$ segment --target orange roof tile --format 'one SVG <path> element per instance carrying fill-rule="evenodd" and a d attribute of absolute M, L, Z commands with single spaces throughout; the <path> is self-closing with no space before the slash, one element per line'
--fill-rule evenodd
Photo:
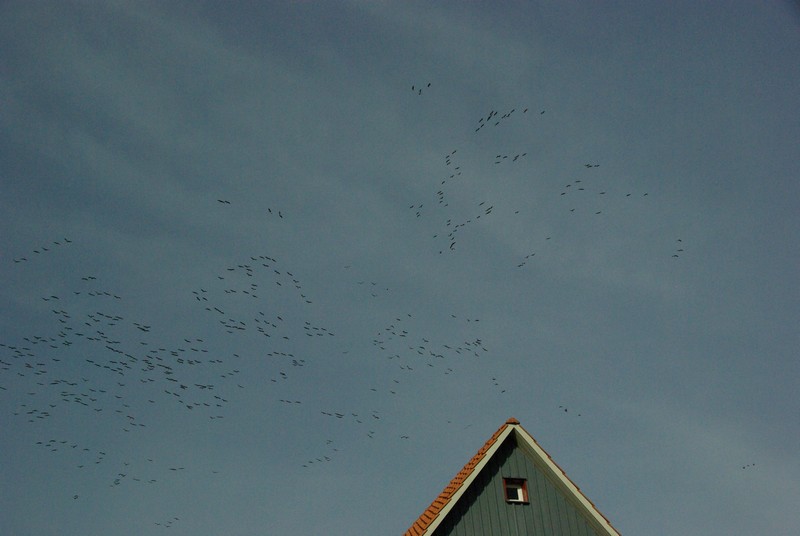
<path fill-rule="evenodd" d="M 442 510 L 449 502 L 465 481 L 509 425 L 520 425 L 519 421 L 513 418 L 509 418 L 490 438 L 456 475 L 432 503 L 404 534 L 404 536 L 421 536 L 437 517 Z"/>

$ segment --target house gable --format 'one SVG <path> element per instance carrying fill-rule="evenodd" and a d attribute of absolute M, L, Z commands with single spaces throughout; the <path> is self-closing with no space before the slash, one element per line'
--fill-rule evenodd
<path fill-rule="evenodd" d="M 617 532 L 550 457 L 514 419 L 509 419 L 489 440 L 407 532 L 405 536 L 456 536 L 520 534 L 542 536 L 620 536 Z M 524 483 L 524 500 L 509 500 L 508 492 L 504 487 L 506 482 Z M 514 499 L 522 499 L 523 495 L 514 494 Z"/>

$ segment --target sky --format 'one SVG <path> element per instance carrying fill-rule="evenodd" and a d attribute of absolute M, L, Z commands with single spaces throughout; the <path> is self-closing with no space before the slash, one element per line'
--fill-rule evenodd
<path fill-rule="evenodd" d="M 0 5 L 0 507 L 0 533 L 10 535 L 401 535 L 500 425 L 515 416 L 622 534 L 800 534 L 800 393 L 800 284 L 800 99 L 800 8 L 790 2 L 174 2 L 10 1 Z"/>

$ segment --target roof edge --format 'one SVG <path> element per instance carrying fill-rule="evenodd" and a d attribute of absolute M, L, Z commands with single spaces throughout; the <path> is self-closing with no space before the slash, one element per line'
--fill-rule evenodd
<path fill-rule="evenodd" d="M 518 437 L 524 440 L 529 449 L 533 450 L 535 457 L 541 460 L 546 466 L 549 471 L 554 477 L 570 494 L 576 498 L 580 505 L 591 518 L 604 530 L 611 536 L 622 536 L 610 522 L 584 494 L 578 486 L 567 476 L 565 472 L 538 443 L 528 431 L 518 424 L 512 426 L 516 432 Z"/>
<path fill-rule="evenodd" d="M 513 431 L 513 425 L 506 423 L 501 428 L 502 431 L 498 430 L 499 434 L 494 440 L 493 444 L 484 452 L 481 459 L 451 496 L 448 501 L 420 536 L 428 536 L 432 535 L 436 528 L 441 524 L 485 466 L 487 465 L 495 453 Z"/>

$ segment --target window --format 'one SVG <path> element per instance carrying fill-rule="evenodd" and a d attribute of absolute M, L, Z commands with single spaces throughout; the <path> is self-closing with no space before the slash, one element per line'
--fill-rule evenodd
<path fill-rule="evenodd" d="M 528 498 L 526 480 L 518 478 L 503 478 L 505 498 L 506 502 L 513 503 L 528 503 Z"/>

